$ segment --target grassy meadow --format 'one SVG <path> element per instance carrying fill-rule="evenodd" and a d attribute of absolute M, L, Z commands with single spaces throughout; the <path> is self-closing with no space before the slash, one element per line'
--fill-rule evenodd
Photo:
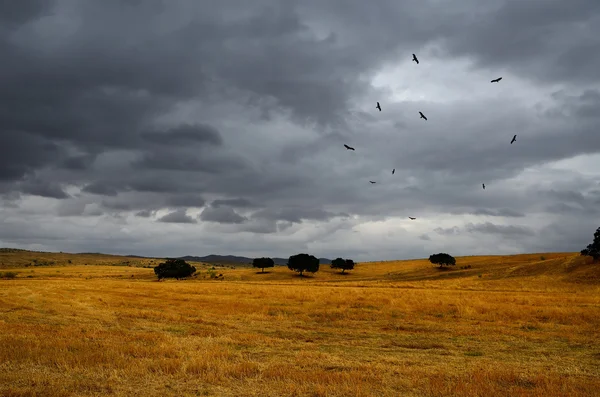
<path fill-rule="evenodd" d="M 18 251 L 0 252 L 0 273 L 13 275 L 0 278 L 0 396 L 487 396 L 598 396 L 600 391 L 600 267 L 573 253 L 559 253 L 457 258 L 457 265 L 452 270 L 440 270 L 424 260 L 358 263 L 355 269 L 343 275 L 325 265 L 313 276 L 299 277 L 285 267 L 268 268 L 264 274 L 255 269 L 194 263 L 199 276 L 186 280 L 157 282 L 152 269 L 160 260 L 89 254 L 74 255 Z"/>

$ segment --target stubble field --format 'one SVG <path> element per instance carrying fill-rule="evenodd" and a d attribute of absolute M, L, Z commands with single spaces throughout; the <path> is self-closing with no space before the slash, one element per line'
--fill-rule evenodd
<path fill-rule="evenodd" d="M 200 275 L 190 280 L 157 282 L 148 260 L 119 257 L 14 252 L 0 254 L 1 272 L 17 272 L 15 279 L 0 279 L 0 395 L 9 396 L 411 396 L 596 396 L 600 386 L 600 267 L 572 253 L 485 257 L 458 257 L 456 269 L 441 272 L 425 260 L 361 263 L 346 276 L 325 266 L 312 277 L 299 278 L 285 267 L 277 267 L 262 275 L 253 269 L 216 268 L 224 279 L 210 279 L 210 267 L 197 264 Z"/>

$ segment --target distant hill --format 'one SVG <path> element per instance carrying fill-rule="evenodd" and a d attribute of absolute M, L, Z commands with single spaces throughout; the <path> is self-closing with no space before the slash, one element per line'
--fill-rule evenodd
<path fill-rule="evenodd" d="M 233 264 L 243 264 L 247 265 L 251 264 L 254 258 L 245 257 L 241 256 L 225 255 L 216 255 L 213 254 L 201 257 L 197 256 L 184 256 L 179 258 L 189 261 L 212 263 Z M 287 258 L 276 258 L 272 258 L 276 265 L 285 266 L 287 263 Z M 320 264 L 331 264 L 331 260 L 326 258 L 319 258 Z"/>

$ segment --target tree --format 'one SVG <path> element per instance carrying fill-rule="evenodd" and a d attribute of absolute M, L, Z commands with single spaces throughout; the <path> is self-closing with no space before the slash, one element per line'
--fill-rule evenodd
<path fill-rule="evenodd" d="M 275 266 L 273 259 L 267 257 L 264 257 L 260 258 L 255 258 L 252 263 L 253 268 L 261 268 L 263 273 L 265 268 L 270 268 Z"/>
<path fill-rule="evenodd" d="M 342 273 L 343 273 L 347 270 L 351 270 L 353 269 L 355 264 L 353 260 L 349 259 L 336 258 L 336 259 L 332 261 L 331 266 L 331 268 L 336 269 L 342 269 Z"/>
<path fill-rule="evenodd" d="M 164 278 L 174 278 L 178 279 L 185 278 L 190 276 L 196 272 L 196 268 L 192 266 L 182 259 L 167 259 L 166 262 L 160 263 L 158 266 L 154 267 L 154 271 L 157 276 L 159 281 Z"/>
<path fill-rule="evenodd" d="M 455 266 L 456 262 L 455 258 L 450 255 L 446 253 L 440 253 L 436 254 L 430 255 L 429 260 L 432 264 L 435 264 L 440 265 L 440 268 L 446 265 L 447 266 L 451 266 L 449 265 Z"/>
<path fill-rule="evenodd" d="M 592 257 L 594 262 L 597 262 L 600 258 L 600 227 L 599 227 L 594 234 L 594 239 L 592 243 L 588 245 L 585 249 L 581 250 L 580 254 L 583 256 L 588 256 Z"/>
<path fill-rule="evenodd" d="M 309 254 L 302 253 L 295 255 L 289 257 L 287 265 L 289 269 L 298 272 L 302 276 L 305 271 L 313 273 L 317 272 L 319 269 L 319 259 Z"/>

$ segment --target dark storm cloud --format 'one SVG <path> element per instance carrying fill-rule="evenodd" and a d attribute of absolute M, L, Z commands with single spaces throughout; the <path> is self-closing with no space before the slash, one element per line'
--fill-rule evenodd
<path fill-rule="evenodd" d="M 471 223 L 467 223 L 464 228 L 467 232 L 472 233 L 481 233 L 488 234 L 501 235 L 508 238 L 517 238 L 525 236 L 534 236 L 535 232 L 527 227 L 508 225 L 497 225 L 490 222 L 486 222 L 484 223 L 475 224 Z"/>
<path fill-rule="evenodd" d="M 204 221 L 215 222 L 219 223 L 232 224 L 238 224 L 242 223 L 248 219 L 242 216 L 229 207 L 207 207 L 200 213 L 199 218 Z"/>
<path fill-rule="evenodd" d="M 476 60 L 479 67 L 499 70 L 508 68 L 521 75 L 534 80 L 547 82 L 570 81 L 581 83 L 597 82 L 600 68 L 600 3 L 594 0 L 575 0 L 571 1 L 551 0 L 532 0 L 528 1 L 508 0 L 495 3 L 496 7 L 487 9 L 483 2 L 480 7 L 474 7 L 476 12 L 463 14 L 453 30 L 444 41 L 446 53 L 450 56 L 468 55 Z"/>
<path fill-rule="evenodd" d="M 170 206 L 181 207 L 203 207 L 205 204 L 205 200 L 198 195 L 189 194 L 185 195 L 180 195 L 168 197 L 165 203 Z"/>
<path fill-rule="evenodd" d="M 186 214 L 186 209 L 180 209 L 173 212 L 169 213 L 158 219 L 158 222 L 169 223 L 197 223 L 193 218 Z"/>
<path fill-rule="evenodd" d="M 206 206 L 199 219 L 225 223 L 202 232 L 207 235 L 221 229 L 259 233 L 266 242 L 270 233 L 290 234 L 284 244 L 298 247 L 309 244 L 291 232 L 300 227 L 310 230 L 313 222 L 335 222 L 350 215 L 361 215 L 363 220 L 412 216 L 433 218 L 438 214 L 468 214 L 529 220 L 530 210 L 588 218 L 600 198 L 584 191 L 585 183 L 564 189 L 575 194 L 534 194 L 543 188 L 528 180 L 526 190 L 501 184 L 504 179 L 517 176 L 527 167 L 600 150 L 598 71 L 598 44 L 598 2 L 573 1 L 485 2 L 465 0 L 444 8 L 432 1 L 417 5 L 388 0 L 372 3 L 354 0 L 279 2 L 263 0 L 222 2 L 108 1 L 24 1 L 0 5 L 0 192 L 15 198 L 20 192 L 64 199 L 58 212 L 84 216 L 101 211 L 67 199 L 66 186 L 79 186 L 85 200 L 100 200 L 99 205 L 114 216 L 127 210 L 139 215 L 129 222 L 144 222 L 158 210 L 179 209 L 160 219 L 187 223 L 194 220 L 184 210 Z M 413 70 L 424 70 L 425 81 L 413 78 L 408 85 L 414 98 L 396 103 L 370 84 L 373 75 L 383 67 L 404 63 Z M 479 99 L 481 88 L 471 89 L 465 77 L 450 76 L 446 68 L 463 55 L 477 63 L 469 72 L 508 76 L 494 88 L 495 99 Z M 464 228 L 490 235 L 525 235 L 526 228 L 485 223 Z M 456 80 L 464 91 L 452 99 L 424 85 L 429 81 L 441 81 L 440 91 Z M 419 67 L 409 61 L 413 51 L 423 55 Z M 560 88 L 547 97 L 545 83 L 557 83 Z M 526 79 L 535 84 L 520 88 L 513 79 Z M 239 246 L 252 247 L 257 241 L 249 237 Z M 430 121 L 418 120 L 418 110 L 424 110 Z M 375 100 L 382 100 L 383 112 L 374 111 Z M 344 150 L 343 142 L 357 147 L 356 153 Z M 177 235 L 168 244 L 183 247 Z M 513 133 L 519 134 L 515 146 L 508 143 Z M 510 90 L 519 93 L 521 99 L 511 99 Z M 568 54 L 580 54 L 572 65 Z M 578 89 L 575 83 L 587 84 L 587 90 Z"/>
<path fill-rule="evenodd" d="M 97 195 L 112 196 L 117 196 L 118 192 L 116 188 L 100 183 L 97 182 L 84 186 L 81 190 L 86 193 Z"/>
<path fill-rule="evenodd" d="M 50 198 L 61 199 L 65 199 L 71 197 L 63 189 L 60 185 L 47 181 L 36 178 L 31 178 L 26 180 L 20 184 L 20 188 L 21 192 L 32 195 Z"/>
<path fill-rule="evenodd" d="M 140 211 L 135 214 L 137 217 L 148 218 L 154 215 L 155 211 L 147 210 L 144 210 Z"/>
<path fill-rule="evenodd" d="M 526 215 L 524 213 L 504 208 L 499 210 L 483 209 L 478 209 L 472 212 L 473 215 L 480 215 L 500 217 L 523 217 Z"/>
<path fill-rule="evenodd" d="M 250 208 L 254 206 L 252 202 L 246 199 L 242 198 L 235 198 L 231 199 L 220 199 L 214 200 L 211 204 L 211 206 L 217 208 L 221 206 L 227 206 L 239 208 Z"/>
<path fill-rule="evenodd" d="M 251 217 L 255 219 L 261 219 L 275 221 L 280 220 L 295 223 L 300 223 L 304 220 L 313 220 L 326 221 L 338 216 L 347 217 L 349 214 L 341 213 L 337 214 L 320 209 L 294 208 L 285 208 L 280 210 L 266 209 L 255 212 Z"/>
<path fill-rule="evenodd" d="M 54 1 L 50 0 L 28 0 L 26 1 L 19 1 L 15 2 L 11 1 L 6 1 L 0 2 L 0 26 L 9 26 L 7 27 L 17 26 L 30 20 L 37 18 L 50 12 Z"/>
<path fill-rule="evenodd" d="M 204 124 L 193 125 L 185 124 L 169 130 L 165 132 L 146 132 L 142 133 L 142 138 L 150 142 L 166 145 L 177 145 L 195 143 L 206 143 L 217 146 L 222 145 L 223 141 L 219 132 L 214 127 Z"/>

